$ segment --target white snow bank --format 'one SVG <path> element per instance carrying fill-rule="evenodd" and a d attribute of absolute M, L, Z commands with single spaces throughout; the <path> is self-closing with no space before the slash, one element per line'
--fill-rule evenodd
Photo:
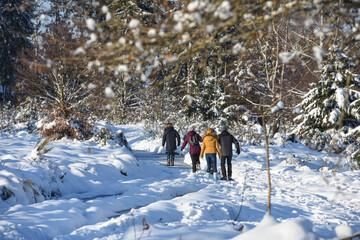
<path fill-rule="evenodd" d="M 312 225 L 311 221 L 304 219 L 299 218 L 297 219 L 289 219 L 279 224 L 271 215 L 266 214 L 263 219 L 258 226 L 232 239 L 235 240 L 251 240 L 255 239 L 262 240 L 297 240 L 313 240 L 318 239 L 316 235 L 312 232 Z"/>
<path fill-rule="evenodd" d="M 2 164 L 0 164 L 0 190 L 3 195 L 7 191 L 7 196 L 3 196 L 0 200 L 0 212 L 4 212 L 9 206 L 16 204 L 29 204 L 38 203 L 48 199 L 78 195 L 94 196 L 103 193 L 112 192 L 117 188 L 121 189 L 120 184 L 112 183 L 115 181 L 124 180 L 141 171 L 138 162 L 129 149 L 111 143 L 105 146 L 101 146 L 94 142 L 90 141 L 81 141 L 65 139 L 51 142 L 45 147 L 52 150 L 40 156 L 34 148 L 38 141 L 43 139 L 34 136 L 21 134 L 11 135 L 5 133 L 1 135 L 0 159 Z"/>

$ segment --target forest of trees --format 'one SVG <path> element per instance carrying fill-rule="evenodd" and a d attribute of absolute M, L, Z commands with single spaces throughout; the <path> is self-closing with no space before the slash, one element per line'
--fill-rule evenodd
<path fill-rule="evenodd" d="M 360 5 L 358 1 L 339 0 L 335 1 L 310 0 L 284 1 L 220 0 L 125 0 L 2 0 L 0 4 L 0 129 L 10 129 L 17 124 L 22 124 L 32 131 L 37 130 L 45 136 L 68 137 L 86 139 L 93 135 L 92 125 L 96 120 L 105 119 L 116 124 L 122 123 L 141 122 L 156 135 L 160 135 L 165 123 L 172 122 L 183 132 L 191 124 L 201 129 L 211 126 L 229 125 L 240 140 L 256 143 L 263 138 L 263 133 L 270 137 L 280 135 L 284 141 L 299 139 L 313 149 L 347 153 L 360 163 L 360 80 L 359 75 Z"/>

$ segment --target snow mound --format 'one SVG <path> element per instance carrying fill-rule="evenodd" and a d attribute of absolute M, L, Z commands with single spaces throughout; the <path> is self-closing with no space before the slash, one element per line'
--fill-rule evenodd
<path fill-rule="evenodd" d="M 258 226 L 232 239 L 235 240 L 250 240 L 255 239 L 262 240 L 260 239 L 273 240 L 286 240 L 290 239 L 295 240 L 313 240 L 318 239 L 312 231 L 312 223 L 308 220 L 300 218 L 292 219 L 279 223 L 270 215 L 266 214 L 263 219 L 258 225 Z"/>

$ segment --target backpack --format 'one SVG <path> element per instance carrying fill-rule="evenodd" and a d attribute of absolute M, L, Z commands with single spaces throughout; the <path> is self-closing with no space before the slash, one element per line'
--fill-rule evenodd
<path fill-rule="evenodd" d="M 199 138 L 198 140 L 197 134 L 194 134 L 189 137 L 189 141 L 190 145 L 195 146 L 195 145 L 199 145 Z"/>

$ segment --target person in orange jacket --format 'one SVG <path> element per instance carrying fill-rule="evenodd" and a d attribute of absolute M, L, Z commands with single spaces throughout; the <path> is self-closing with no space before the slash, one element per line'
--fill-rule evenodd
<path fill-rule="evenodd" d="M 211 166 L 212 164 L 213 168 L 214 174 L 213 173 L 214 180 L 218 180 L 217 165 L 216 158 L 216 154 L 217 152 L 220 158 L 221 156 L 221 152 L 219 146 L 218 139 L 217 141 L 217 136 L 210 127 L 206 134 L 203 138 L 203 142 L 201 150 L 200 157 L 203 158 L 205 152 L 205 156 L 207 163 L 207 172 L 206 174 L 207 178 L 210 178 L 210 172 Z"/>

